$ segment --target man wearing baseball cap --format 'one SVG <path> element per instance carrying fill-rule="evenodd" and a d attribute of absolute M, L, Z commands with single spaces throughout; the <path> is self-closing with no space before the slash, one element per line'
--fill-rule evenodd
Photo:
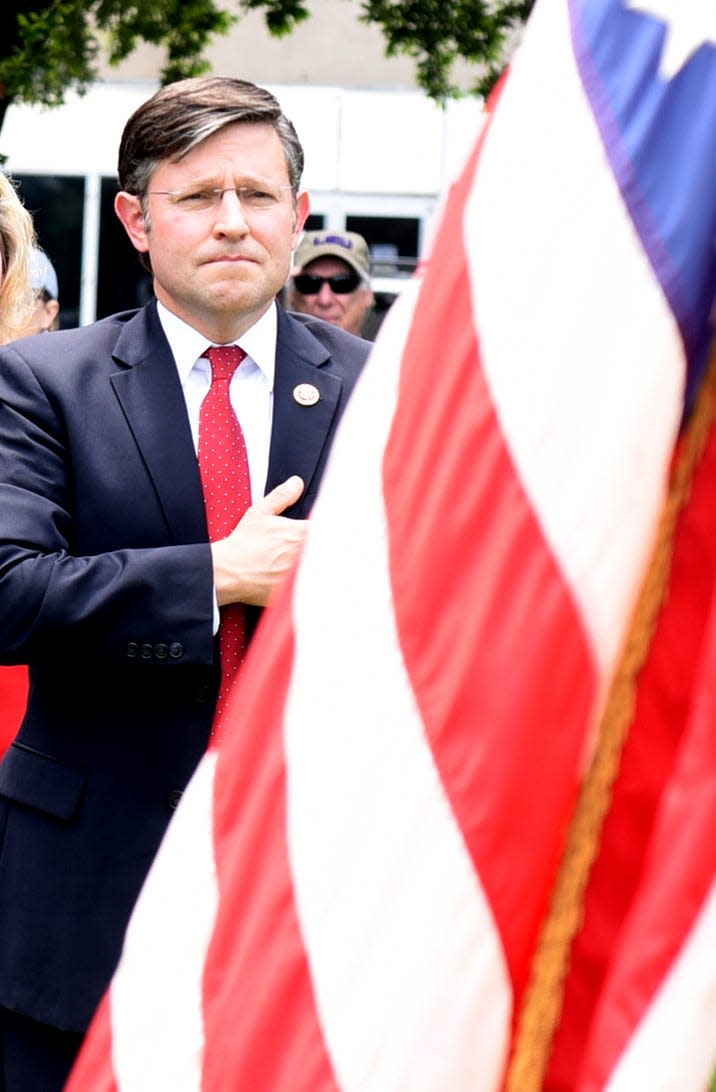
<path fill-rule="evenodd" d="M 30 259 L 30 277 L 34 298 L 34 307 L 26 327 L 19 336 L 24 336 L 56 330 L 60 306 L 58 299 L 59 292 L 56 272 L 45 252 L 37 247 L 33 247 Z"/>
<path fill-rule="evenodd" d="M 290 310 L 312 315 L 360 336 L 366 315 L 374 300 L 369 278 L 370 252 L 365 239 L 357 233 L 329 231 L 306 231 L 294 255 L 294 265 L 287 287 L 287 305 Z"/>

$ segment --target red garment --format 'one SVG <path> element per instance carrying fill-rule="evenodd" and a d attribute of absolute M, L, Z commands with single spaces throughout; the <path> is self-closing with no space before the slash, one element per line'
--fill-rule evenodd
<path fill-rule="evenodd" d="M 28 673 L 26 665 L 0 667 L 0 758 L 4 753 L 16 734 L 25 711 L 28 692 Z"/>

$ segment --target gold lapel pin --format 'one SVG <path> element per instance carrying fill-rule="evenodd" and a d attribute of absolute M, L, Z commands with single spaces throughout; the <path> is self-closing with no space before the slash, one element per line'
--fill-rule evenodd
<path fill-rule="evenodd" d="M 306 406 L 311 406 L 316 404 L 320 399 L 320 394 L 317 388 L 313 384 L 303 383 L 296 386 L 293 391 L 293 398 L 299 405 Z"/>

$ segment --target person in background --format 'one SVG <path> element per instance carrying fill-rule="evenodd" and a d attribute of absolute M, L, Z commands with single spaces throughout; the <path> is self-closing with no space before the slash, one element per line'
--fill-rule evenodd
<path fill-rule="evenodd" d="M 0 171 L 0 343 L 8 341 L 20 335 L 31 315 L 33 298 L 30 281 L 30 262 L 34 237 L 32 219 L 21 203 L 10 180 Z M 28 688 L 27 667 L 21 664 L 0 667 L 0 756 L 4 753 L 17 732 L 26 704 Z"/>
<path fill-rule="evenodd" d="M 361 337 L 368 313 L 374 302 L 370 281 L 370 252 L 365 239 L 355 232 L 310 231 L 305 234 L 294 255 L 294 264 L 287 286 L 287 306 L 292 311 L 314 316 Z"/>
<path fill-rule="evenodd" d="M 26 336 L 38 333 L 42 333 L 57 329 L 60 311 L 58 281 L 54 267 L 44 251 L 38 247 L 34 247 L 31 254 L 30 265 L 30 276 L 34 297 L 34 305 L 30 319 L 19 336 Z"/>
<path fill-rule="evenodd" d="M 34 229 L 30 215 L 23 206 L 12 183 L 4 173 L 0 172 L 0 345 L 18 336 L 25 325 L 32 309 L 33 297 L 30 281 L 30 264 L 34 238 Z"/>
<path fill-rule="evenodd" d="M 29 662 L 31 687 L 21 729 L 0 764 L 0 1052 L 4 1092 L 59 1092 L 116 965 L 130 913 L 174 810 L 203 753 L 219 736 L 229 685 L 260 614 L 297 556 L 336 430 L 371 345 L 305 315 L 290 315 L 276 302 L 311 205 L 301 183 L 304 150 L 273 94 L 238 78 L 212 77 L 168 84 L 139 107 L 127 122 L 120 143 L 115 211 L 142 262 L 152 271 L 154 296 L 144 307 L 81 327 L 15 341 L 0 352 L 0 656 L 6 662 Z"/>

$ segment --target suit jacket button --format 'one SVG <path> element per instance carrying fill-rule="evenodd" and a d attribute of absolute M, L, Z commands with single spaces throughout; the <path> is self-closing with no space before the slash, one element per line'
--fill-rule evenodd
<path fill-rule="evenodd" d="M 169 647 L 169 654 L 171 658 L 177 659 L 182 657 L 184 653 L 184 646 L 179 642 L 173 642 Z"/>
<path fill-rule="evenodd" d="M 165 643 L 158 643 L 154 648 L 154 654 L 156 658 L 161 660 L 166 658 L 169 652 L 168 647 Z"/>
<path fill-rule="evenodd" d="M 154 653 L 154 649 L 152 645 L 148 643 L 145 643 L 141 645 L 140 653 L 141 657 L 146 660 L 153 658 Z"/>
<path fill-rule="evenodd" d="M 172 790 L 168 796 L 168 804 L 171 810 L 176 810 L 183 795 L 183 790 Z"/>
<path fill-rule="evenodd" d="M 139 650 L 139 645 L 135 642 L 128 642 L 127 649 L 126 653 L 128 658 L 136 658 L 138 654 Z"/>

